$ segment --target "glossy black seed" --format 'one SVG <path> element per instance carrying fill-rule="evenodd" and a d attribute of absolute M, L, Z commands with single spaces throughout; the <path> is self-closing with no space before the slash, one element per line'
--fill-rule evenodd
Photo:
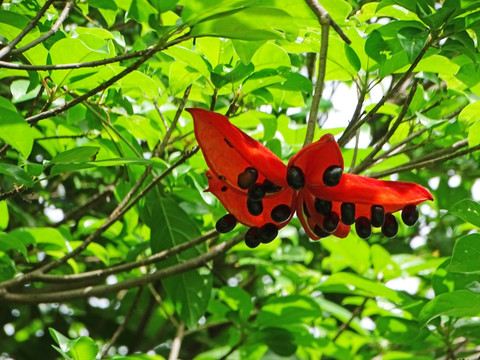
<path fill-rule="evenodd" d="M 372 231 L 370 221 L 367 217 L 360 217 L 356 219 L 355 224 L 355 228 L 358 236 L 364 239 L 366 239 L 370 237 L 372 233 Z"/>
<path fill-rule="evenodd" d="M 374 227 L 380 227 L 384 224 L 385 218 L 385 211 L 382 205 L 373 205 L 371 208 L 371 225 Z"/>
<path fill-rule="evenodd" d="M 305 180 L 303 172 L 301 169 L 295 166 L 294 166 L 287 168 L 287 182 L 290 187 L 295 190 L 299 190 L 303 188 L 305 185 Z"/>
<path fill-rule="evenodd" d="M 289 206 L 285 204 L 281 204 L 272 209 L 271 214 L 271 218 L 276 222 L 282 222 L 287 221 L 291 214 L 291 210 Z"/>
<path fill-rule="evenodd" d="M 331 212 L 332 208 L 332 204 L 331 202 L 326 200 L 322 200 L 318 198 L 315 198 L 314 205 L 316 210 L 318 214 L 323 215 L 327 215 Z"/>
<path fill-rule="evenodd" d="M 419 217 L 419 213 L 417 208 L 415 204 L 411 204 L 406 206 L 405 206 L 401 214 L 403 222 L 408 226 L 414 226 L 417 221 Z"/>
<path fill-rule="evenodd" d="M 309 213 L 305 200 L 303 203 L 303 211 L 305 215 L 307 218 L 311 217 L 310 212 Z"/>
<path fill-rule="evenodd" d="M 226 192 L 228 190 L 227 186 L 223 186 L 221 189 L 222 192 Z"/>
<path fill-rule="evenodd" d="M 390 238 L 395 237 L 398 232 L 398 222 L 394 215 L 392 214 L 386 214 L 384 223 L 382 227 L 382 233 L 386 236 Z"/>
<path fill-rule="evenodd" d="M 265 196 L 265 191 L 262 185 L 258 183 L 257 183 L 250 188 L 248 192 L 248 199 L 250 199 L 252 201 L 261 201 Z"/>
<path fill-rule="evenodd" d="M 259 228 L 257 235 L 261 242 L 264 243 L 268 243 L 274 240 L 278 234 L 278 229 L 276 225 L 272 223 L 267 223 Z"/>
<path fill-rule="evenodd" d="M 227 233 L 233 230 L 237 224 L 237 220 L 234 215 L 230 214 L 228 214 L 220 218 L 216 223 L 216 230 L 221 233 Z"/>
<path fill-rule="evenodd" d="M 342 222 L 346 225 L 352 225 L 355 221 L 355 204 L 351 203 L 342 203 L 341 206 L 341 218 Z"/>
<path fill-rule="evenodd" d="M 337 186 L 340 181 L 343 171 L 339 166 L 333 165 L 326 169 L 323 175 L 323 182 L 328 186 Z"/>
<path fill-rule="evenodd" d="M 245 190 L 248 189 L 254 185 L 258 177 L 258 173 L 256 169 L 252 167 L 247 167 L 243 172 L 239 174 L 237 179 L 237 183 L 240 188 Z"/>
<path fill-rule="evenodd" d="M 334 232 L 337 228 L 340 220 L 340 218 L 338 214 L 334 212 L 331 212 L 331 213 L 325 216 L 324 215 L 323 224 L 323 228 L 326 232 L 330 233 Z"/>
<path fill-rule="evenodd" d="M 265 190 L 266 193 L 274 193 L 279 191 L 283 188 L 280 186 L 275 184 L 269 180 L 267 179 L 266 178 L 263 182 L 263 186 Z"/>
<path fill-rule="evenodd" d="M 315 225 L 313 232 L 318 236 L 322 238 L 327 237 L 330 235 L 329 233 L 322 229 L 319 225 Z"/>
<path fill-rule="evenodd" d="M 253 201 L 249 199 L 247 199 L 247 209 L 250 214 L 254 216 L 259 216 L 263 211 L 263 205 L 261 201 Z"/>
<path fill-rule="evenodd" d="M 245 237 L 245 244 L 250 248 L 256 248 L 261 242 L 258 236 L 257 237 L 258 231 L 258 227 L 252 227 L 246 232 Z"/>

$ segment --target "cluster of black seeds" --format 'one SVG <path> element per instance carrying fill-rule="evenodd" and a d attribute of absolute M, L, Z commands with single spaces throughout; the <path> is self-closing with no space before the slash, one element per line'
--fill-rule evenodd
<path fill-rule="evenodd" d="M 398 221 L 392 213 L 386 213 L 382 205 L 372 205 L 370 209 L 370 217 L 361 216 L 357 218 L 355 214 L 355 204 L 346 202 L 341 204 L 340 215 L 332 210 L 332 201 L 315 198 L 314 203 L 315 211 L 324 218 L 322 224 L 316 224 L 313 230 L 318 237 L 325 237 L 336 231 L 340 222 L 346 225 L 354 225 L 358 236 L 365 239 L 369 238 L 372 233 L 372 227 L 379 228 L 385 236 L 390 238 L 396 236 L 398 229 Z M 262 182 L 258 182 L 258 171 L 252 167 L 248 167 L 238 175 L 237 183 L 240 188 L 247 191 L 247 211 L 254 216 L 260 216 L 264 210 L 262 201 L 267 193 L 274 193 L 280 191 L 281 187 L 266 179 Z M 268 223 L 260 227 L 253 227 L 248 230 L 245 236 L 245 242 L 248 247 L 254 248 L 263 243 L 269 243 L 275 239 L 278 234 L 278 227 L 273 223 Z M 292 166 L 287 169 L 287 183 L 293 190 L 301 190 L 305 185 L 305 177 L 303 171 L 298 167 Z M 340 167 L 333 165 L 324 170 L 323 181 L 326 186 L 334 187 L 339 184 L 343 171 Z M 290 218 L 292 210 L 288 204 L 281 204 L 273 208 L 270 214 L 271 219 L 277 223 L 282 223 Z M 234 215 L 228 214 L 217 220 L 216 226 L 217 232 L 224 233 L 232 231 L 238 222 Z M 412 226 L 417 222 L 419 215 L 416 205 L 410 204 L 403 208 L 401 215 L 403 222 L 408 226 Z M 303 208 L 306 218 L 311 216 L 304 201 Z"/>

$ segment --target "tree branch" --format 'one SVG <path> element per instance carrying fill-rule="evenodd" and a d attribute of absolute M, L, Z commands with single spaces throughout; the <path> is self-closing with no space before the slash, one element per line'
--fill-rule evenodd
<path fill-rule="evenodd" d="M 66 4 L 59 17 L 52 27 L 47 32 L 31 42 L 17 49 L 11 50 L 10 54 L 13 55 L 19 54 L 41 43 L 48 38 L 56 33 L 61 25 L 67 17 L 75 1 L 76 0 L 69 0 Z"/>
<path fill-rule="evenodd" d="M 320 4 L 317 0 L 305 0 L 307 4 L 318 18 L 321 25 L 328 25 L 332 27 L 338 34 L 347 44 L 351 44 L 350 40 L 341 29 L 338 24 L 334 21 L 325 9 Z"/>
<path fill-rule="evenodd" d="M 214 247 L 206 253 L 205 253 L 181 263 L 176 264 L 167 268 L 159 270 L 151 274 L 144 275 L 140 277 L 125 280 L 116 284 L 91 286 L 85 288 L 68 291 L 62 291 L 36 294 L 34 293 L 13 293 L 4 288 L 0 288 L 0 302 L 6 303 L 29 304 L 34 304 L 54 302 L 61 302 L 94 296 L 103 296 L 110 293 L 145 285 L 155 281 L 201 267 L 207 262 L 219 255 L 226 252 L 237 244 L 243 241 L 244 234 L 240 234 L 235 237 Z"/>
<path fill-rule="evenodd" d="M 40 10 L 35 16 L 20 33 L 17 37 L 12 40 L 9 44 L 0 50 L 0 59 L 4 57 L 10 53 L 15 46 L 17 44 L 34 28 L 40 19 L 45 13 L 54 1 L 55 0 L 47 0 L 43 6 Z"/>

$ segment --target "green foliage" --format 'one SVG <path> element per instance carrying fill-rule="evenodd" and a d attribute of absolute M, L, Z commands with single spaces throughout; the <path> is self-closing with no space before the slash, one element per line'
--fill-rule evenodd
<path fill-rule="evenodd" d="M 49 4 L 42 1 L 0 1 L 0 313 L 0 359 L 209 359 L 390 359 L 475 358 L 480 344 L 480 208 L 478 190 L 480 182 L 480 78 L 478 44 L 480 36 L 480 2 L 463 0 L 319 0 L 338 28 L 330 26 L 326 59 L 320 58 L 322 27 L 307 2 L 283 0 L 90 0 Z M 346 170 L 368 176 L 415 182 L 429 188 L 436 200 L 420 206 L 420 220 L 414 227 L 399 226 L 398 236 L 389 240 L 375 231 L 367 241 L 351 232 L 344 240 L 330 236 L 313 243 L 294 217 L 274 241 L 251 250 L 242 241 L 246 228 L 240 225 L 228 235 L 213 231 L 216 221 L 226 213 L 222 205 L 207 191 L 205 158 L 197 151 L 192 120 L 184 107 L 199 107 L 230 115 L 232 123 L 263 143 L 285 161 L 302 147 L 306 136 L 308 115 L 313 100 L 320 101 L 315 138 L 331 132 L 341 145 Z M 317 73 L 325 67 L 325 91 L 319 100 Z"/>

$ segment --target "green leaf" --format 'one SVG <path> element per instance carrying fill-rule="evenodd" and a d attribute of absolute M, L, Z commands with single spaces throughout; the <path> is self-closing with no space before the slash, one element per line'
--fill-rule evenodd
<path fill-rule="evenodd" d="M 69 356 L 70 354 L 74 360 L 94 360 L 98 353 L 98 345 L 96 345 L 94 340 L 88 337 L 79 337 L 78 339 L 72 340 L 69 343 L 70 350 L 68 352 Z"/>
<path fill-rule="evenodd" d="M 295 343 L 295 339 L 292 333 L 286 329 L 278 327 L 269 327 L 262 330 L 259 334 L 255 334 L 258 341 L 262 342 L 268 345 L 271 351 L 283 357 L 291 356 L 295 353 L 297 349 L 297 345 Z"/>
<path fill-rule="evenodd" d="M 29 187 L 33 186 L 33 182 L 28 174 L 21 168 L 17 166 L 6 163 L 0 163 L 0 174 L 3 174 L 10 178 L 14 181 L 16 186 L 24 185 L 28 187 Z"/>
<path fill-rule="evenodd" d="M 455 245 L 450 263 L 446 270 L 453 272 L 457 272 L 467 274 L 480 273 L 480 234 L 469 234 L 458 239 Z"/>
<path fill-rule="evenodd" d="M 220 15 L 212 19 L 201 22 L 195 25 L 192 29 L 191 34 L 193 37 L 206 36 L 216 36 L 235 39 L 256 41 L 257 40 L 282 39 L 295 40 L 298 33 L 298 29 L 291 15 L 282 10 L 271 7 L 254 7 Z"/>
<path fill-rule="evenodd" d="M 441 315 L 443 315 L 455 318 L 464 317 L 474 317 L 480 315 L 480 295 L 467 290 L 458 290 L 451 292 L 442 294 L 436 297 L 425 305 L 422 309 L 419 315 L 419 320 L 422 325 L 426 325 L 430 321 Z"/>
<path fill-rule="evenodd" d="M 378 63 L 382 64 L 386 61 L 386 57 L 385 53 L 388 49 L 388 44 L 384 40 L 381 35 L 379 31 L 373 30 L 369 35 L 365 43 L 365 51 L 367 55 Z"/>
<path fill-rule="evenodd" d="M 379 282 L 364 278 L 352 273 L 340 272 L 331 275 L 323 284 L 318 287 L 320 291 L 326 292 L 354 294 L 358 294 L 364 296 L 373 296 L 371 297 L 379 296 L 384 297 L 395 303 L 401 303 L 403 299 L 400 293 L 387 287 L 383 284 Z"/>
<path fill-rule="evenodd" d="M 144 220 L 151 229 L 151 246 L 153 254 L 199 237 L 200 233 L 192 220 L 182 209 L 175 200 L 170 197 L 161 196 L 158 188 L 147 195 L 143 216 Z M 162 280 L 163 285 L 174 302 L 176 310 L 181 318 L 189 328 L 195 328 L 200 318 L 204 313 L 208 303 L 212 284 L 211 273 L 199 270 L 192 270 Z M 206 249 L 205 245 L 198 245 L 161 263 L 162 267 L 178 263 L 204 253 Z"/>
<path fill-rule="evenodd" d="M 80 146 L 63 152 L 58 154 L 52 159 L 51 163 L 57 164 L 64 163 L 70 163 L 88 161 L 93 160 L 100 149 L 99 147 L 93 146 Z"/>
<path fill-rule="evenodd" d="M 480 204 L 471 200 L 467 199 L 463 199 L 452 206 L 449 210 L 449 212 L 470 223 L 475 226 L 480 228 Z"/>
<path fill-rule="evenodd" d="M 468 143 L 470 147 L 474 147 L 475 146 L 480 145 L 480 121 L 476 121 L 471 127 L 469 130 L 468 139 Z"/>
<path fill-rule="evenodd" d="M 180 61 L 194 69 L 204 76 L 204 77 L 209 78 L 210 76 L 210 72 L 207 65 L 205 61 L 201 56 L 189 49 L 179 46 L 175 46 L 168 49 L 163 52 L 175 58 L 175 60 Z"/>
<path fill-rule="evenodd" d="M 26 158 L 30 155 L 33 145 L 33 131 L 22 116 L 17 111 L 10 101 L 0 96 L 0 112 L 1 116 L 0 127 L 0 138 L 17 150 Z"/>
<path fill-rule="evenodd" d="M 345 43 L 344 44 L 345 53 L 349 62 L 357 72 L 361 69 L 361 62 L 358 56 L 351 46 Z"/>
<path fill-rule="evenodd" d="M 409 344 L 413 342 L 422 340 L 430 334 L 426 328 L 418 328 L 418 321 L 408 320 L 400 317 L 386 316 L 380 316 L 376 321 L 377 330 L 379 331 L 380 335 L 395 344 Z"/>
<path fill-rule="evenodd" d="M 4 251 L 15 250 L 19 251 L 26 259 L 27 257 L 27 250 L 25 245 L 21 242 L 20 242 L 14 237 L 8 234 L 2 233 L 0 233 L 0 251 Z"/>
<path fill-rule="evenodd" d="M 305 323 L 317 318 L 320 311 L 319 305 L 312 299 L 306 296 L 294 295 L 288 295 L 290 296 L 279 297 L 270 299 L 261 309 L 256 320 L 257 324 L 262 327 L 277 326 L 286 326 L 299 323 Z"/>
<path fill-rule="evenodd" d="M 241 319 L 246 320 L 250 317 L 253 309 L 253 304 L 250 295 L 246 291 L 241 288 L 237 287 L 223 287 L 219 290 L 218 295 L 219 299 L 225 303 L 233 310 L 238 312 Z"/>
<path fill-rule="evenodd" d="M 398 33 L 398 38 L 402 47 L 407 55 L 409 62 L 412 63 L 426 45 L 429 34 L 427 31 L 423 31 L 415 27 L 405 27 L 400 29 Z"/>

